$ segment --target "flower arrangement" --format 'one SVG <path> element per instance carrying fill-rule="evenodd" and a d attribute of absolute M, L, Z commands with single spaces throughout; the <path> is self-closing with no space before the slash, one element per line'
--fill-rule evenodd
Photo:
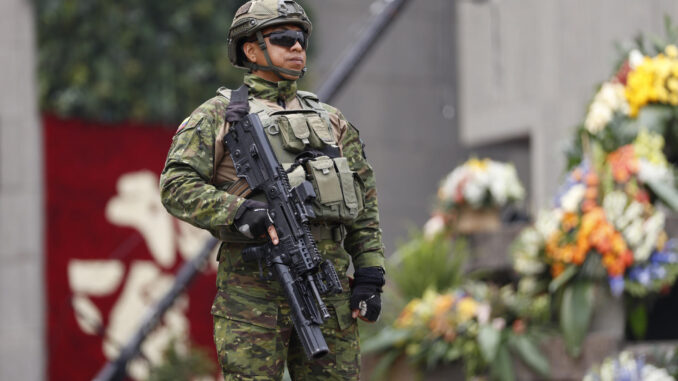
<path fill-rule="evenodd" d="M 516 170 L 512 164 L 499 162 L 488 159 L 471 158 L 444 177 L 439 186 L 436 209 L 432 216 L 424 226 L 424 232 L 427 237 L 443 232 L 455 231 L 462 234 L 496 229 L 500 223 L 497 209 L 523 199 L 525 194 L 524 189 L 518 178 Z"/>
<path fill-rule="evenodd" d="M 634 141 L 609 153 L 597 148 L 593 160 L 584 160 L 569 172 L 554 201 L 554 208 L 540 213 L 534 225 L 522 231 L 512 246 L 514 268 L 520 275 L 528 278 L 559 297 L 559 319 L 570 353 L 577 354 L 593 312 L 592 307 L 595 302 L 592 295 L 594 285 L 606 280 L 611 294 L 619 298 L 624 292 L 637 297 L 643 297 L 672 285 L 678 276 L 678 258 L 676 241 L 669 240 L 665 229 L 665 214 L 652 203 L 649 188 L 645 185 L 647 181 L 665 181 L 671 177 L 667 162 L 661 151 L 663 141 L 661 135 L 642 130 Z M 573 300 L 579 300 L 578 309 L 567 308 L 565 304 Z"/>
<path fill-rule="evenodd" d="M 611 294 L 618 297 L 625 293 L 636 298 L 642 298 L 666 289 L 674 283 L 678 274 L 677 243 L 669 238 L 665 230 L 665 214 L 658 202 L 678 211 L 678 193 L 676 186 L 674 164 L 678 163 L 678 131 L 673 126 L 678 125 L 678 48 L 672 43 L 655 44 L 654 52 L 639 44 L 638 48 L 630 50 L 611 79 L 602 84 L 590 103 L 582 126 L 578 129 L 573 147 L 568 154 L 569 172 L 565 182 L 556 195 L 552 209 L 540 212 L 535 224 L 521 232 L 511 248 L 516 272 L 553 294 L 558 306 L 558 317 L 569 352 L 576 355 L 593 315 L 593 307 L 600 291 L 594 292 L 598 284 L 605 281 Z M 678 36 L 678 30 L 667 23 L 670 36 Z"/>
<path fill-rule="evenodd" d="M 483 283 L 469 283 L 464 286 L 445 292 L 436 292 L 430 289 L 420 298 L 411 299 L 392 326 L 384 330 L 370 342 L 364 344 L 365 351 L 387 351 L 398 354 L 405 354 L 413 363 L 429 369 L 441 364 L 462 361 L 468 379 L 489 372 L 497 379 L 513 379 L 512 355 L 520 358 L 533 369 L 545 377 L 549 372 L 548 362 L 541 354 L 537 346 L 540 324 L 548 320 L 549 309 L 548 298 L 543 295 L 538 297 L 514 290 L 512 286 L 498 287 Z"/>
<path fill-rule="evenodd" d="M 654 47 L 646 47 L 642 38 L 637 40 L 635 47 L 628 49 L 614 75 L 608 80 L 602 83 L 589 105 L 584 121 L 578 132 L 575 143 L 569 153 L 570 167 L 577 165 L 585 155 L 586 145 L 582 140 L 582 136 L 598 144 L 608 153 L 628 144 L 638 136 L 639 131 L 646 129 L 662 136 L 666 143 L 664 150 L 669 162 L 678 165 L 678 131 L 674 127 L 678 121 L 678 46 L 678 27 L 672 26 L 668 20 L 666 25 L 669 41 L 664 42 L 655 37 Z"/>
<path fill-rule="evenodd" d="M 475 209 L 490 207 L 502 207 L 511 202 L 523 200 L 524 190 L 519 180 L 514 166 L 509 163 L 502 163 L 485 158 L 481 159 L 472 158 L 449 173 L 442 181 L 438 193 L 438 197 L 443 211 L 448 211 L 454 208 L 466 206 Z"/>
<path fill-rule="evenodd" d="M 608 357 L 599 365 L 594 366 L 587 373 L 582 381 L 644 381 L 648 380 L 657 381 L 675 381 L 674 377 L 670 375 L 666 369 L 658 367 L 645 361 L 643 357 L 634 355 L 631 351 L 624 351 L 615 356 Z"/>

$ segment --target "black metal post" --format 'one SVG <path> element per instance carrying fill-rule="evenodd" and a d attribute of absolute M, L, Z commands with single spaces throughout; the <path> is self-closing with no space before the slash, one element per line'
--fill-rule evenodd
<path fill-rule="evenodd" d="M 331 103 L 342 88 L 348 81 L 357 68 L 366 56 L 368 52 L 383 35 L 388 27 L 395 21 L 403 8 L 410 0 L 378 0 L 386 3 L 383 9 L 374 17 L 360 37 L 332 71 L 330 75 L 317 92 L 319 99 L 326 103 Z"/>

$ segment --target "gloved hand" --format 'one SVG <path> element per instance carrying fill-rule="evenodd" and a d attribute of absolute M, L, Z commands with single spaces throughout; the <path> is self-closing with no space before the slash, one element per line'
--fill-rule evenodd
<path fill-rule="evenodd" d="M 349 306 L 353 313 L 353 318 L 358 317 L 362 320 L 369 322 L 373 322 L 377 320 L 381 311 L 381 297 L 382 287 L 385 283 L 384 276 L 384 270 L 380 267 L 367 267 L 358 269 L 354 272 L 354 278 L 351 288 L 351 296 L 349 302 Z"/>
<path fill-rule="evenodd" d="M 273 222 L 268 212 L 268 206 L 266 203 L 254 200 L 247 199 L 239 208 L 236 213 L 234 221 L 234 224 L 238 231 L 249 238 L 258 238 L 267 233 L 268 229 L 273 223 Z"/>

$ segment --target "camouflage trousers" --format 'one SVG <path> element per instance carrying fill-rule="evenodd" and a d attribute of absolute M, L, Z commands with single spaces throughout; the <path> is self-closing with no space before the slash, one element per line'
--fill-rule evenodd
<path fill-rule="evenodd" d="M 341 260 L 333 261 L 343 283 L 344 293 L 324 299 L 332 316 L 322 325 L 322 332 L 330 350 L 328 354 L 317 360 L 308 360 L 294 329 L 289 306 L 277 281 L 262 279 L 257 264 L 243 264 L 237 249 L 230 251 L 221 247 L 218 280 L 218 289 L 212 309 L 214 324 L 214 340 L 225 380 L 281 380 L 286 364 L 293 380 L 359 380 L 360 356 L 357 322 L 352 318 L 348 302 L 349 295 L 346 269 Z"/>

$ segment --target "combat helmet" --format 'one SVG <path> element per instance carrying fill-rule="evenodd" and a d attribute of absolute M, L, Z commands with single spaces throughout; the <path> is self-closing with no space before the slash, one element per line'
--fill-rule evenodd
<path fill-rule="evenodd" d="M 248 70 L 261 70 L 274 71 L 279 77 L 281 73 L 301 78 L 306 71 L 306 67 L 299 71 L 282 68 L 272 64 L 262 32 L 266 28 L 277 25 L 290 24 L 299 26 L 307 35 L 311 35 L 312 25 L 303 8 L 293 0 L 252 0 L 247 2 L 237 10 L 228 33 L 228 54 L 230 62 L 236 67 Z M 255 38 L 264 53 L 268 66 L 263 66 L 250 62 L 244 55 L 242 48 L 243 42 Z"/>

